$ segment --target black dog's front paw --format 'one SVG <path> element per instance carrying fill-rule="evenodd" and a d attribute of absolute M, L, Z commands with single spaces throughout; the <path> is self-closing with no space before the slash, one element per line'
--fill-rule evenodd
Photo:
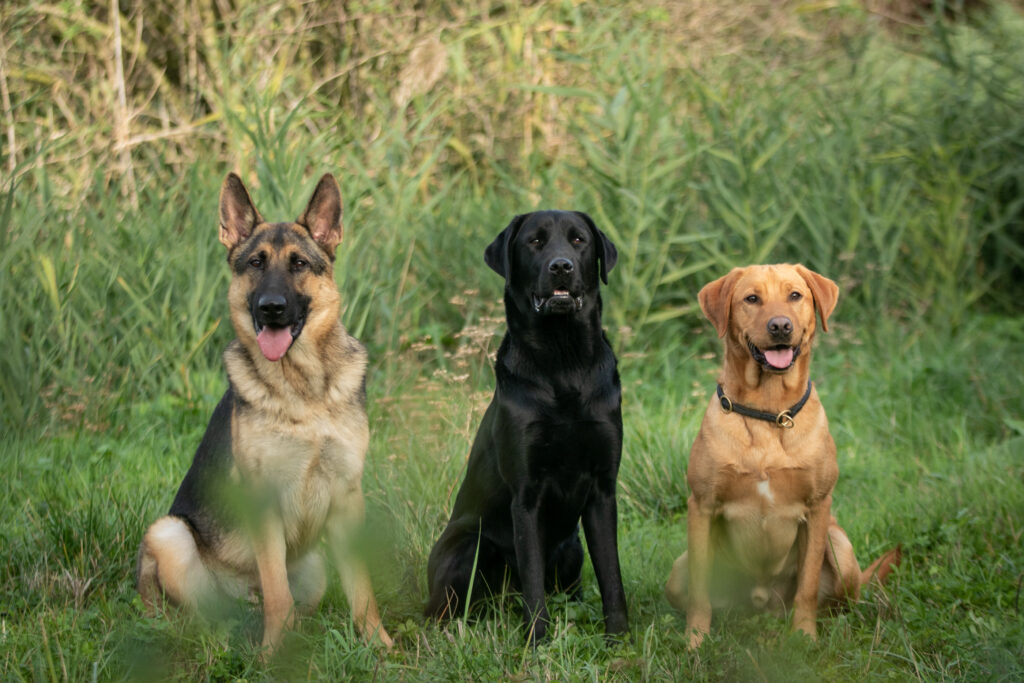
<path fill-rule="evenodd" d="M 534 648 L 538 646 L 548 643 L 550 639 L 549 629 L 547 623 L 539 621 L 527 624 L 526 639 L 527 644 Z"/>
<path fill-rule="evenodd" d="M 618 613 L 606 615 L 606 625 L 605 632 L 609 640 L 620 640 L 629 633 L 628 622 L 626 612 Z"/>

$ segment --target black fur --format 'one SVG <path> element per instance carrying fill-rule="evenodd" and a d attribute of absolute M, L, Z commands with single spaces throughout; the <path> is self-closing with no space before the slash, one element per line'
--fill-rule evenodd
<path fill-rule="evenodd" d="M 484 252 L 487 265 L 506 278 L 505 303 L 508 330 L 496 356 L 496 390 L 473 442 L 466 477 L 458 493 L 449 524 L 431 551 L 428 566 L 429 599 L 425 614 L 435 618 L 460 616 L 465 608 L 474 559 L 477 567 L 470 603 L 502 589 L 504 582 L 522 592 L 527 633 L 541 641 L 549 626 L 544 592 L 559 589 L 578 595 L 583 556 L 578 529 L 581 520 L 601 593 L 607 634 L 627 630 L 627 614 L 617 552 L 615 487 L 622 447 L 621 391 L 615 356 L 601 327 L 600 279 L 605 279 L 618 258 L 615 247 L 584 213 L 547 211 L 517 216 Z"/>
<path fill-rule="evenodd" d="M 229 484 L 233 460 L 232 455 L 231 418 L 235 396 L 230 386 L 215 409 L 189 469 L 185 476 L 173 501 L 168 514 L 185 520 L 197 538 L 198 547 L 212 547 L 225 529 L 237 525 L 238 510 L 224 494 Z"/>

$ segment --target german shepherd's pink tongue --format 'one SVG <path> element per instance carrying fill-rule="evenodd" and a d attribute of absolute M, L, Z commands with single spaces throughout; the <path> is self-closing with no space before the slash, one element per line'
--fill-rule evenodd
<path fill-rule="evenodd" d="M 271 361 L 276 361 L 283 357 L 290 347 L 293 338 L 289 327 L 278 328 L 264 327 L 257 336 L 257 341 L 264 356 Z"/>
<path fill-rule="evenodd" d="M 771 350 L 764 350 L 763 353 L 768 363 L 775 368 L 780 369 L 784 369 L 789 367 L 793 360 L 794 350 L 791 346 L 783 349 Z"/>

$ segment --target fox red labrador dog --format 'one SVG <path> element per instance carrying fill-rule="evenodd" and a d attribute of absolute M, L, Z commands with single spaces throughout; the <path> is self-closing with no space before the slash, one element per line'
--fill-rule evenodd
<path fill-rule="evenodd" d="M 699 305 L 724 342 L 724 361 L 716 394 L 711 400 L 691 451 L 687 477 L 691 493 L 688 502 L 688 550 L 675 561 L 665 588 L 670 604 L 686 611 L 690 648 L 698 647 L 710 628 L 713 606 L 745 604 L 754 608 L 780 610 L 793 607 L 793 627 L 815 638 L 818 606 L 858 599 L 860 588 L 874 576 L 882 581 L 900 560 L 899 548 L 889 551 L 862 572 L 848 537 L 831 513 L 832 495 L 838 476 L 836 451 L 823 406 L 809 377 L 817 314 L 824 332 L 839 297 L 835 282 L 798 264 L 739 267 L 700 290 Z"/>

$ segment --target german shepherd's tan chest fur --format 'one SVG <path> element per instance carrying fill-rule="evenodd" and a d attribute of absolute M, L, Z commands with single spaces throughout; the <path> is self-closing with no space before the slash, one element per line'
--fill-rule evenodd
<path fill-rule="evenodd" d="M 238 396 L 232 422 L 233 454 L 238 477 L 249 488 L 264 492 L 268 503 L 276 507 L 283 522 L 289 558 L 300 556 L 319 539 L 334 500 L 344 499 L 346 493 L 360 487 L 364 456 L 368 443 L 368 424 L 362 396 L 366 359 L 365 349 L 346 334 L 340 325 L 336 335 L 344 342 L 346 361 L 343 371 L 327 379 L 320 392 L 310 393 L 308 383 L 293 384 L 287 375 L 313 371 L 313 367 L 301 367 L 302 358 L 290 358 L 288 364 L 262 364 L 255 366 L 244 360 L 247 351 L 236 342 L 225 352 L 225 364 Z M 281 374 L 279 378 L 256 378 L 260 372 Z"/>

